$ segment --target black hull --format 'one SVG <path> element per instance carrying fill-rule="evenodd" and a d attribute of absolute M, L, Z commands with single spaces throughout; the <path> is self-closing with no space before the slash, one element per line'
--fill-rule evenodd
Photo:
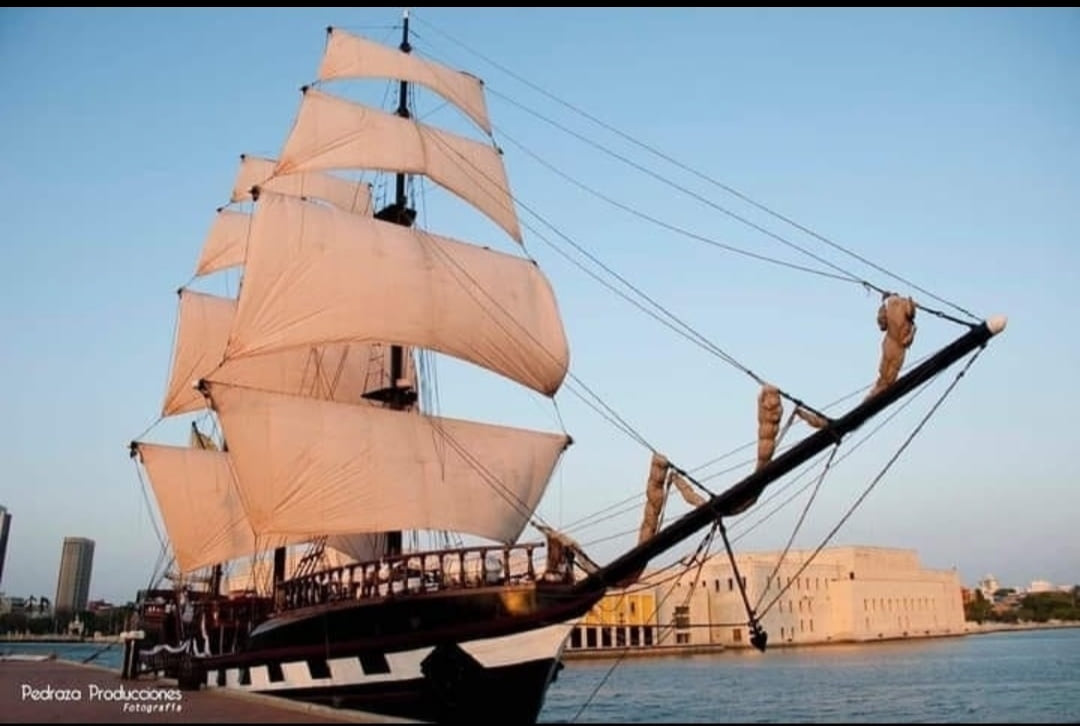
<path fill-rule="evenodd" d="M 456 683 L 435 683 L 427 678 L 368 685 L 303 688 L 274 692 L 274 696 L 337 708 L 354 709 L 385 716 L 434 723 L 457 723 L 528 724 L 535 723 L 543 706 L 546 692 L 562 666 L 557 659 L 545 659 L 509 666 L 489 669 L 465 675 Z"/>
<path fill-rule="evenodd" d="M 278 613 L 256 626 L 238 651 L 208 654 L 205 647 L 214 637 L 196 637 L 178 658 L 177 668 L 186 687 L 225 688 L 421 721 L 445 723 L 469 722 L 534 723 L 543 705 L 546 691 L 556 674 L 573 624 L 603 593 L 571 594 L 566 586 L 531 585 L 488 587 L 373 600 L 345 600 Z"/>

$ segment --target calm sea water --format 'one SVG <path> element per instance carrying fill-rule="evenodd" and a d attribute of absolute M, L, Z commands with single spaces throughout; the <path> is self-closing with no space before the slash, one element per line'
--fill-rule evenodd
<path fill-rule="evenodd" d="M 550 689 L 540 722 L 625 723 L 689 722 L 728 723 L 768 722 L 993 723 L 1080 723 L 1080 628 L 1017 632 L 917 641 L 770 650 L 765 654 L 741 651 L 699 656 L 569 662 Z M 98 645 L 0 643 L 0 652 L 40 653 L 55 652 L 62 658 L 79 661 L 103 649 Z M 119 669 L 121 654 L 119 645 L 102 652 L 93 662 Z"/>
<path fill-rule="evenodd" d="M 698 722 L 721 723 L 777 722 L 986 723 L 1080 722 L 1080 628 L 1013 632 L 929 640 L 769 650 L 766 654 L 741 651 L 699 656 L 623 660 L 612 670 L 613 661 L 570 661 L 549 691 L 541 722 Z"/>

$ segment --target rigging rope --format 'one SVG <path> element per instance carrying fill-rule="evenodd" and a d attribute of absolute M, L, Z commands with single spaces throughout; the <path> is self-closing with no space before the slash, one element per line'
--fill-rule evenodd
<path fill-rule="evenodd" d="M 620 130 L 516 73 L 420 17 L 415 17 L 416 21 L 532 89 L 610 132 L 687 172 L 735 196 L 743 201 L 843 253 L 848 255 L 882 273 L 909 286 L 975 320 L 980 318 L 964 308 L 919 286 L 807 227 L 755 200 L 744 193 L 705 174 Z M 662 176 L 628 160 L 623 159 L 645 173 L 696 198 L 714 208 L 790 246 L 800 248 L 777 235 L 674 183 Z M 579 137 L 585 142 L 617 157 L 622 156 L 563 127 L 566 132 Z M 928 312 L 961 324 L 967 323 L 928 308 L 923 308 Z M 832 263 L 819 258 L 812 253 L 804 252 L 833 268 L 848 273 Z"/>
<path fill-rule="evenodd" d="M 529 229 L 557 252 L 609 289 L 661 323 L 750 377 L 760 385 L 766 385 L 767 381 L 732 356 L 600 260 L 542 215 L 520 199 L 506 192 L 510 198 L 592 262 L 662 313 L 674 323 L 670 322 L 627 295 L 573 258 L 534 227 L 523 221 L 523 226 Z M 436 135 L 430 138 L 443 147 L 449 158 L 457 157 L 456 164 L 468 177 L 473 175 L 462 163 L 462 161 L 490 183 L 497 183 L 489 174 Z M 821 412 L 794 395 L 778 389 L 780 395 L 794 404 L 825 418 Z M 642 444 L 655 451 L 654 447 L 650 446 L 635 431 L 635 436 Z M 614 414 L 613 410 L 601 401 L 602 405 Z M 527 251 L 523 241 L 520 246 Z M 584 387 L 579 378 L 578 383 Z"/>
<path fill-rule="evenodd" d="M 630 651 L 630 646 L 626 645 L 604 675 L 569 721 L 575 722 L 589 706 L 617 668 Z M 702 567 L 708 558 L 707 553 L 715 535 L 716 527 L 714 526 L 703 538 L 691 559 L 691 563 L 701 555 L 704 549 L 705 554 L 698 563 L 698 570 L 683 605 L 689 600 L 700 577 Z M 668 588 L 654 610 L 658 613 L 660 608 L 674 592 L 674 588 Z M 656 632 L 657 636 L 655 642 L 659 643 L 665 633 L 664 626 L 658 624 Z M 671 578 L 680 577 L 688 571 L 693 564 L 687 564 L 683 570 L 677 573 Z M 620 602 L 631 593 L 627 589 L 620 595 Z M 674 623 L 670 628 L 675 629 Z"/>
<path fill-rule="evenodd" d="M 984 348 L 979 348 L 957 374 L 948 386 L 898 448 L 875 477 L 824 538 L 793 576 L 796 580 L 831 540 L 882 479 L 912 442 L 943 403 L 979 356 Z M 766 613 L 790 587 L 790 580 L 765 607 L 761 614 Z"/>
<path fill-rule="evenodd" d="M 814 488 L 797 521 L 773 569 L 765 580 L 770 581 L 779 571 L 814 501 L 839 449 L 839 441 L 831 450 L 829 457 L 816 481 Z M 762 592 L 754 606 L 754 612 L 759 608 L 766 593 Z"/>

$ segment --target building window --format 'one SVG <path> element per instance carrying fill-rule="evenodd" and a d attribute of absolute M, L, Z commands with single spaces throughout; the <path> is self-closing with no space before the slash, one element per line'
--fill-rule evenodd
<path fill-rule="evenodd" d="M 852 570 L 850 573 L 849 571 L 849 578 L 850 580 L 854 580 L 855 578 L 855 574 Z"/>
<path fill-rule="evenodd" d="M 640 645 L 640 628 L 637 626 L 632 626 L 630 629 L 630 646 L 636 646 Z"/>
<path fill-rule="evenodd" d="M 571 633 L 570 648 L 580 648 L 582 643 L 581 631 L 581 627 L 575 627 Z"/>
<path fill-rule="evenodd" d="M 785 636 L 785 627 L 781 626 L 780 630 L 780 634 L 781 640 L 783 640 Z"/>
<path fill-rule="evenodd" d="M 815 632 L 814 631 L 813 621 L 812 618 L 809 621 L 809 628 L 811 633 Z"/>
<path fill-rule="evenodd" d="M 690 640 L 690 633 L 676 633 L 676 644 L 689 644 Z"/>
<path fill-rule="evenodd" d="M 719 593 L 720 589 L 720 580 L 715 578 L 714 583 L 714 591 Z"/>
<path fill-rule="evenodd" d="M 636 610 L 635 606 L 636 604 L 634 600 L 630 600 L 629 605 L 629 612 L 631 615 L 635 614 L 635 610 Z"/>
<path fill-rule="evenodd" d="M 586 647 L 590 648 L 594 648 L 597 646 L 597 642 L 596 629 L 591 627 L 586 629 Z"/>
<path fill-rule="evenodd" d="M 729 591 L 732 591 L 734 587 L 734 582 L 733 578 L 728 578 L 728 587 Z"/>
<path fill-rule="evenodd" d="M 612 646 L 611 627 L 605 627 L 601 629 L 601 647 L 608 648 Z"/>
<path fill-rule="evenodd" d="M 643 644 L 646 646 L 651 646 L 653 643 L 653 630 L 652 626 L 647 626 L 643 628 L 642 636 L 643 634 Z"/>
<path fill-rule="evenodd" d="M 864 611 L 869 611 L 869 608 L 867 599 L 864 598 Z"/>
<path fill-rule="evenodd" d="M 674 614 L 674 624 L 677 629 L 688 629 L 690 626 L 690 609 L 688 605 L 680 605 L 675 607 Z"/>
<path fill-rule="evenodd" d="M 733 642 L 738 643 L 742 642 L 742 632 L 741 628 L 734 628 L 732 631 L 732 638 Z"/>
<path fill-rule="evenodd" d="M 804 620 L 800 619 L 800 632 L 804 632 L 805 630 L 805 625 Z"/>

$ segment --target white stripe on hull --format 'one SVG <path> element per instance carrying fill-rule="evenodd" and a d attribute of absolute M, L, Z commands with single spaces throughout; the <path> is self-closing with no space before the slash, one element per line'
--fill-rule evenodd
<path fill-rule="evenodd" d="M 267 692 L 305 688 L 318 688 L 366 685 L 392 681 L 404 681 L 425 678 L 420 665 L 434 648 L 425 648 L 386 654 L 389 673 L 365 673 L 358 657 L 333 658 L 327 661 L 331 677 L 313 678 L 307 660 L 281 662 L 283 680 L 272 683 L 267 665 L 252 666 L 249 671 L 250 685 L 240 684 L 241 668 L 233 667 L 225 670 L 225 687 L 242 691 Z M 495 668 L 560 658 L 574 623 L 562 623 L 507 636 L 467 641 L 457 644 L 486 668 Z M 212 669 L 206 673 L 206 685 L 210 688 L 218 687 L 218 670 Z"/>

